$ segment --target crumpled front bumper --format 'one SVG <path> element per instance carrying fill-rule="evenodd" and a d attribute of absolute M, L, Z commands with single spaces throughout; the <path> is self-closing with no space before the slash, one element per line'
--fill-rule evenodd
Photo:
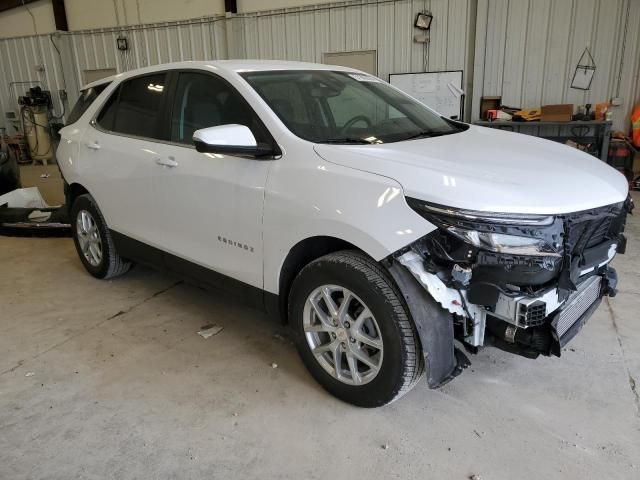
<path fill-rule="evenodd" d="M 543 318 L 533 326 L 523 326 L 491 314 L 487 314 L 486 325 L 486 330 L 492 334 L 491 343 L 495 346 L 504 350 L 531 358 L 536 358 L 539 354 L 560 356 L 562 350 L 578 333 L 597 309 L 604 296 L 616 296 L 617 276 L 614 268 L 607 266 L 600 269 L 598 273 L 589 276 L 579 283 L 576 290 L 557 308 L 550 314 Z"/>

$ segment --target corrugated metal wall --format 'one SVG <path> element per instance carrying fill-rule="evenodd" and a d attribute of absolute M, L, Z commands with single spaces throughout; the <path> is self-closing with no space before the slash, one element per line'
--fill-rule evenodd
<path fill-rule="evenodd" d="M 389 73 L 463 69 L 469 88 L 473 79 L 469 71 L 473 68 L 472 49 L 475 24 L 475 0 L 356 0 L 315 6 L 236 15 L 228 19 L 223 16 L 212 17 L 180 22 L 169 22 L 139 26 L 81 31 L 57 35 L 58 43 L 65 43 L 62 55 L 70 57 L 68 62 L 61 62 L 48 36 L 25 37 L 18 39 L 0 40 L 0 60 L 7 66 L 0 75 L 0 106 L 3 112 L 15 108 L 16 98 L 7 89 L 10 82 L 37 79 L 43 87 L 53 91 L 57 112 L 61 106 L 56 91 L 65 87 L 61 75 L 63 63 L 70 106 L 75 101 L 79 84 L 84 84 L 84 70 L 112 68 L 118 72 L 169 61 L 233 58 L 283 59 L 322 62 L 322 53 L 373 49 L 378 51 L 378 74 L 387 80 Z M 416 13 L 425 9 L 430 10 L 434 16 L 431 31 L 431 44 L 427 50 L 413 41 L 413 23 Z M 129 41 L 129 50 L 125 53 L 116 50 L 116 38 L 123 33 Z M 46 66 L 44 73 L 36 74 L 34 65 L 42 63 Z"/>
<path fill-rule="evenodd" d="M 619 95 L 625 104 L 615 110 L 614 120 L 616 128 L 626 128 L 626 120 L 634 102 L 640 99 L 640 0 L 355 0 L 345 2 L 237 15 L 229 18 L 221 16 L 185 21 L 27 37 L 0 40 L 0 108 L 2 112 L 16 109 L 16 97 L 30 86 L 27 82 L 34 81 L 53 92 L 56 113 L 63 109 L 56 92 L 66 87 L 71 105 L 75 101 L 79 84 L 84 83 L 84 70 L 110 68 L 121 71 L 164 62 L 192 59 L 249 58 L 270 58 L 321 62 L 323 53 L 375 49 L 378 53 L 378 75 L 386 79 L 390 73 L 463 69 L 467 93 L 467 109 L 477 119 L 481 95 L 502 95 L 505 105 L 534 106 L 553 103 L 594 103 Z M 591 48 L 597 67 L 591 91 L 585 92 L 568 87 L 578 58 L 587 45 Z M 415 14 L 423 9 L 430 10 L 434 16 L 428 50 L 413 41 Z M 116 38 L 121 32 L 128 38 L 130 49 L 124 54 L 116 49 Z M 45 64 L 44 72 L 38 72 L 34 66 Z M 59 57 L 52 40 L 61 52 Z"/>
<path fill-rule="evenodd" d="M 187 21 L 158 23 L 139 26 L 93 30 L 5 39 L 0 39 L 0 61 L 3 67 L 0 73 L 0 126 L 10 126 L 13 122 L 7 121 L 5 112 L 18 110 L 17 99 L 31 86 L 39 85 L 51 91 L 56 115 L 61 114 L 64 109 L 58 93 L 63 88 L 68 92 L 67 110 L 75 103 L 80 85 L 85 83 L 85 70 L 104 69 L 114 69 L 119 72 L 156 64 L 184 60 L 227 59 L 226 23 L 224 15 Z M 116 49 L 116 39 L 121 33 L 128 38 L 129 48 L 125 53 Z M 35 65 L 44 65 L 44 71 L 39 72 Z"/>
<path fill-rule="evenodd" d="M 62 62 L 58 52 L 64 49 L 64 40 L 57 36 L 42 35 L 5 39 L 0 39 L 0 64 L 2 68 L 0 72 L 0 115 L 1 113 L 0 125 L 9 126 L 12 122 L 6 121 L 6 112 L 12 111 L 17 113 L 18 106 L 17 101 L 30 87 L 39 86 L 44 89 L 55 91 L 64 88 L 65 81 L 65 74 L 62 70 Z M 63 110 L 63 106 L 56 94 L 54 100 L 54 114 L 59 115 Z M 44 65 L 44 71 L 35 67 L 39 65 Z"/>
<path fill-rule="evenodd" d="M 296 9 L 269 11 L 237 16 L 242 25 L 244 49 L 242 53 L 245 58 L 270 58 L 322 62 L 322 53 L 364 50 L 378 50 L 378 75 L 385 79 L 392 73 L 424 71 L 425 67 L 430 70 L 445 70 L 466 69 L 469 54 L 468 43 L 474 21 L 473 2 L 466 0 L 400 0 L 375 2 L 359 1 Z M 431 45 L 425 58 L 424 46 L 413 41 L 414 30 L 413 22 L 417 13 L 425 9 L 432 11 L 434 18 L 431 30 Z"/>
<path fill-rule="evenodd" d="M 484 95 L 501 95 L 504 105 L 524 108 L 557 103 L 571 103 L 575 105 L 607 101 L 614 96 L 622 97 L 624 105 L 614 109 L 614 128 L 625 128 L 629 112 L 634 102 L 639 99 L 640 51 L 640 0 L 478 0 L 476 37 L 473 118 L 478 118 L 480 97 Z M 588 46 L 595 60 L 596 70 L 590 90 L 586 91 L 569 88 L 580 56 Z"/>
<path fill-rule="evenodd" d="M 119 72 L 162 63 L 188 60 L 227 59 L 227 49 L 225 16 L 219 16 L 181 22 L 169 22 L 139 26 L 74 32 L 69 33 L 75 58 L 76 75 L 84 81 L 84 70 L 112 68 Z M 121 33 L 127 38 L 129 49 L 123 52 L 116 49 L 116 40 Z"/>

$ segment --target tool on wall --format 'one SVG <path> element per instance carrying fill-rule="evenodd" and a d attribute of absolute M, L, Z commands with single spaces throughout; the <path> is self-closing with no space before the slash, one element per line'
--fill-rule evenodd
<path fill-rule="evenodd" d="M 595 62 L 588 47 L 586 47 L 581 56 L 576 67 L 572 81 L 571 88 L 583 90 L 589 90 L 596 68 Z"/>

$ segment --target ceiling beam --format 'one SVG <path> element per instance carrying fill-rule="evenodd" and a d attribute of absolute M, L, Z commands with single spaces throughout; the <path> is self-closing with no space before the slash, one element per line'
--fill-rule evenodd
<path fill-rule="evenodd" d="M 54 17 L 55 25 L 57 31 L 68 31 L 68 25 L 66 12 L 64 0 L 52 0 L 52 4 Z"/>
<path fill-rule="evenodd" d="M 237 0 L 225 0 L 225 12 L 236 14 L 237 12 Z"/>

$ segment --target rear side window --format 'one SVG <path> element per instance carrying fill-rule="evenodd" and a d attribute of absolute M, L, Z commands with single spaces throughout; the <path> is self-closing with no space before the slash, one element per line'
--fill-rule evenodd
<path fill-rule="evenodd" d="M 110 83 L 105 83 L 81 91 L 80 96 L 67 118 L 67 125 L 71 125 L 77 121 L 91 105 L 97 97 Z"/>
<path fill-rule="evenodd" d="M 113 132 L 140 137 L 153 138 L 160 138 L 158 128 L 161 112 L 166 94 L 165 89 L 166 73 L 161 73 L 137 77 L 124 82 L 112 95 L 103 108 L 97 119 L 97 123 L 102 127 Z"/>

